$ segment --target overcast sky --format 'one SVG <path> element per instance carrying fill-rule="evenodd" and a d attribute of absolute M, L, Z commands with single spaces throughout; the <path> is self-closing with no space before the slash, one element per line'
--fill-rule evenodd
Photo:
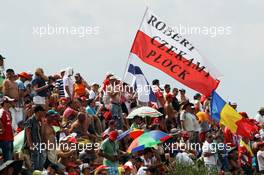
<path fill-rule="evenodd" d="M 96 81 L 101 82 L 107 71 L 114 72 L 121 78 L 124 72 L 129 51 L 147 4 L 153 12 L 166 21 L 170 26 L 177 27 L 220 27 L 228 28 L 229 32 L 225 33 L 220 33 L 216 36 L 198 33 L 185 36 L 195 45 L 197 49 L 219 69 L 223 76 L 217 92 L 226 100 L 237 102 L 241 111 L 246 111 L 251 115 L 255 115 L 260 106 L 264 106 L 263 81 L 264 70 L 263 66 L 264 12 L 263 14 L 264 1 L 260 0 L 223 0 L 219 1 L 205 0 L 107 0 L 45 0 L 41 1 L 33 0 L 16 1 L 15 0 L 1 1 L 0 22 L 0 54 L 6 57 L 6 68 L 14 68 L 16 72 L 27 71 L 33 71 L 37 67 L 43 67 L 47 74 L 53 74 L 64 68 L 71 66 L 85 77 L 89 83 Z M 72 34 L 59 34 L 40 36 L 36 30 L 44 26 L 56 27 L 60 26 L 69 27 L 91 27 L 93 33 L 84 37 Z M 149 81 L 155 78 L 160 79 L 162 84 L 167 83 L 179 88 L 184 87 L 176 81 L 157 69 L 142 63 L 142 69 Z M 187 94 L 192 95 L 193 91 L 189 90 Z"/>

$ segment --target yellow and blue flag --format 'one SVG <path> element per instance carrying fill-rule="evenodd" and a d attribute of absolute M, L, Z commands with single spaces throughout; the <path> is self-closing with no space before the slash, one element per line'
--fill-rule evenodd
<path fill-rule="evenodd" d="M 250 138 L 258 129 L 255 125 L 246 118 L 244 118 L 234 109 L 225 101 L 224 101 L 214 90 L 212 94 L 211 107 L 211 117 L 216 121 L 230 129 L 233 134 L 237 134 L 243 137 L 247 137 Z"/>

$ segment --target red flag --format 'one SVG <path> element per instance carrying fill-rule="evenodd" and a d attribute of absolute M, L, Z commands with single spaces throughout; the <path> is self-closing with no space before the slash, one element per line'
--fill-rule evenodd
<path fill-rule="evenodd" d="M 183 37 L 178 33 L 176 32 L 163 21 L 161 20 L 149 10 L 147 10 L 144 16 L 141 27 L 138 31 L 133 44 L 131 51 L 131 57 L 137 57 L 146 63 L 155 67 L 164 72 L 183 84 L 207 96 L 209 96 L 213 90 L 217 88 L 219 81 L 215 78 L 213 74 L 216 75 L 215 70 L 200 54 L 190 41 Z"/>

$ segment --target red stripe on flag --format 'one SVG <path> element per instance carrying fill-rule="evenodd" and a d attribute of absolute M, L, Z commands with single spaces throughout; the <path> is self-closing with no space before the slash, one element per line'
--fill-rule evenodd
<path fill-rule="evenodd" d="M 215 79 L 201 67 L 204 65 L 195 64 L 192 59 L 188 59 L 183 57 L 180 53 L 176 54 L 170 46 L 165 45 L 156 40 L 151 40 L 153 39 L 141 31 L 138 31 L 136 36 L 132 47 L 131 52 L 138 56 L 142 61 L 155 67 L 164 72 L 183 84 L 203 94 L 204 95 L 209 96 L 213 90 L 217 88 L 219 81 Z"/>

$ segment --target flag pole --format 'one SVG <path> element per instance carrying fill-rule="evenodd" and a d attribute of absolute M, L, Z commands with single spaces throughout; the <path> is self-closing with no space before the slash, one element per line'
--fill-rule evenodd
<path fill-rule="evenodd" d="M 126 72 L 128 68 L 130 60 L 131 53 L 131 49 L 128 56 L 128 58 L 125 68 L 123 75 L 122 81 L 123 80 L 124 80 Z M 138 30 L 141 28 L 143 21 L 149 8 L 147 7 L 149 6 L 147 6 L 142 19 L 140 24 Z M 131 48 L 132 48 L 136 37 L 135 35 L 133 43 Z"/>

